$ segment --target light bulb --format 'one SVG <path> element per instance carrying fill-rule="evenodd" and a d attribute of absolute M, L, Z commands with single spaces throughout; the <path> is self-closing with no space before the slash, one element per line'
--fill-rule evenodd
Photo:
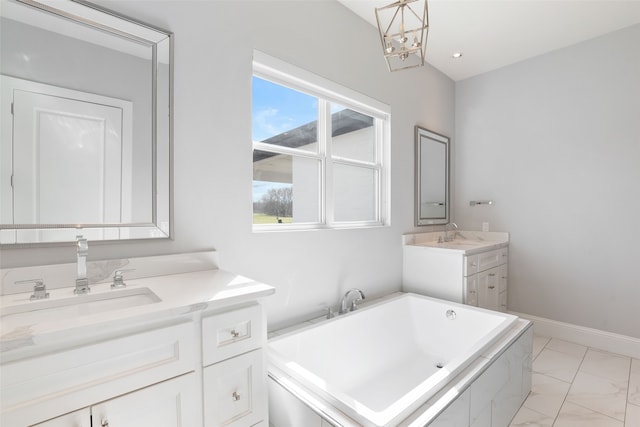
<path fill-rule="evenodd" d="M 385 50 L 387 53 L 391 53 L 396 50 L 395 49 L 392 44 L 391 40 L 389 36 L 385 36 L 385 43 L 386 47 Z"/>
<path fill-rule="evenodd" d="M 411 46 L 414 48 L 417 48 L 421 46 L 421 43 L 418 41 L 415 29 L 413 32 L 413 42 Z"/>

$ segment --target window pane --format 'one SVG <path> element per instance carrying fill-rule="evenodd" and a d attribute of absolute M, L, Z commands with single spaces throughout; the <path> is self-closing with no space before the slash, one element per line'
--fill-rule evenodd
<path fill-rule="evenodd" d="M 375 159 L 375 135 L 373 123 L 373 117 L 352 110 L 336 104 L 332 104 L 332 115 L 331 119 L 332 127 L 332 153 L 334 157 L 339 157 L 363 161 L 373 162 Z"/>
<path fill-rule="evenodd" d="M 283 86 L 253 76 L 252 87 L 252 135 L 254 141 L 266 143 L 309 151 L 317 152 L 317 138 L 318 102 L 317 98 Z"/>
<path fill-rule="evenodd" d="M 376 173 L 374 169 L 338 164 L 334 164 L 334 216 L 336 221 L 377 221 L 376 206 Z"/>
<path fill-rule="evenodd" d="M 254 149 L 253 156 L 253 224 L 303 223 L 318 223 L 320 208 L 319 183 L 320 177 L 320 161 L 315 159 L 279 154 Z"/>

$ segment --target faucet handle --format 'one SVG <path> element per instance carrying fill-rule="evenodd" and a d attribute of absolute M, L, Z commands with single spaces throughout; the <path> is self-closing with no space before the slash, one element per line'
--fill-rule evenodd
<path fill-rule="evenodd" d="M 358 308 L 357 304 L 362 301 L 363 301 L 364 297 L 363 295 L 361 299 L 361 297 L 357 297 L 353 300 L 351 304 L 350 311 L 354 311 Z"/>
<path fill-rule="evenodd" d="M 49 298 L 49 294 L 46 290 L 46 287 L 44 283 L 43 279 L 39 278 L 37 279 L 32 279 L 17 281 L 13 283 L 17 284 L 32 283 L 34 284 L 33 293 L 30 297 L 30 300 L 36 300 Z"/>
<path fill-rule="evenodd" d="M 329 307 L 326 307 L 326 319 L 330 319 L 336 316 L 336 314 L 331 306 L 327 306 Z"/>
<path fill-rule="evenodd" d="M 123 269 L 121 270 L 116 270 L 114 273 L 113 280 L 113 284 L 112 282 L 111 287 L 112 289 L 117 288 L 122 288 L 126 287 L 126 283 L 124 281 L 124 277 L 123 273 L 128 272 L 135 271 L 135 269 Z"/>

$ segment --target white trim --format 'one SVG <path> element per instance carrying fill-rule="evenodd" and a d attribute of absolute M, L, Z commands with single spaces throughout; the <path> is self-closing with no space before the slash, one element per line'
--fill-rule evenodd
<path fill-rule="evenodd" d="M 552 320 L 527 314 L 509 311 L 510 313 L 533 322 L 535 334 L 546 337 L 556 338 L 594 348 L 618 354 L 640 359 L 640 339 L 628 336 L 595 329 Z"/>
<path fill-rule="evenodd" d="M 253 68 L 254 74 L 272 80 L 279 80 L 275 83 L 290 87 L 294 85 L 298 89 L 340 104 L 381 119 L 387 120 L 391 110 L 389 105 L 313 73 L 254 49 L 253 54 Z"/>
<path fill-rule="evenodd" d="M 157 44 L 168 37 L 167 33 L 158 29 L 131 20 L 121 16 L 117 16 L 110 12 L 95 6 L 67 0 L 18 0 L 21 2 L 64 17 L 69 17 L 95 27 L 105 29 L 123 36 L 135 37 L 141 41 Z"/>

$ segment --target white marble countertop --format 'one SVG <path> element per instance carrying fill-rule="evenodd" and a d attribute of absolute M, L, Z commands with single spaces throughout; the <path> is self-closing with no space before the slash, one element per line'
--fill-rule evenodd
<path fill-rule="evenodd" d="M 17 305 L 36 304 L 46 301 L 53 302 L 67 298 L 75 298 L 80 304 L 84 295 L 73 295 L 73 287 L 48 290 L 50 297 L 45 300 L 29 301 L 31 293 L 22 293 L 0 296 L 0 353 L 5 361 L 8 353 L 16 350 L 32 348 L 41 345 L 54 345 L 61 340 L 67 341 L 71 337 L 82 339 L 105 331 L 122 329 L 134 325 L 174 318 L 178 316 L 200 311 L 222 309 L 229 306 L 248 302 L 273 294 L 276 288 L 242 276 L 216 269 L 210 270 L 152 277 L 132 280 L 126 280 L 127 289 L 149 288 L 161 301 L 132 307 L 114 309 L 97 313 L 77 314 L 72 317 L 49 320 L 40 323 L 22 324 L 12 322 L 10 313 Z M 119 290 L 112 290 L 109 283 L 91 285 L 90 295 L 108 294 Z"/>
<path fill-rule="evenodd" d="M 457 230 L 448 232 L 449 237 L 455 235 L 453 240 L 446 242 L 444 241 L 444 232 L 435 232 L 408 234 L 403 236 L 403 244 L 406 246 L 417 246 L 432 249 L 436 251 L 455 252 L 464 255 L 471 255 L 508 246 L 509 242 L 509 233 L 505 232 L 495 232 L 463 231 Z"/>

